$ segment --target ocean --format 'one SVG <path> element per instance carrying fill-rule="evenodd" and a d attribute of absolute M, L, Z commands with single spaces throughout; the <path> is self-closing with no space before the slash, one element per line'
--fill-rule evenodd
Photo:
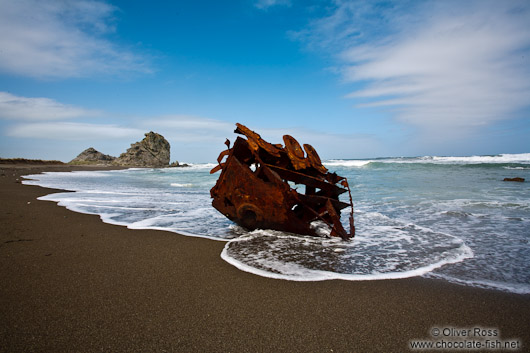
<path fill-rule="evenodd" d="M 209 191 L 220 174 L 208 174 L 215 164 L 195 164 L 187 168 L 135 169 L 108 171 L 53 172 L 26 176 L 25 184 L 74 191 L 50 194 L 39 199 L 53 201 L 76 212 L 99 215 L 104 222 L 125 226 L 132 229 L 158 229 L 225 242 L 222 259 L 242 270 L 262 276 L 295 281 L 314 281 L 332 279 L 355 280 L 379 280 L 423 276 L 473 286 L 526 294 L 530 292 L 530 153 L 464 157 L 441 157 L 381 158 L 366 160 L 328 160 L 323 163 L 328 169 L 348 178 L 353 195 L 356 235 L 352 242 L 335 238 L 302 236 L 264 229 L 250 232 L 232 223 L 212 207 Z M 526 183 L 504 182 L 505 177 L 523 177 Z M 346 229 L 349 209 L 344 209 L 342 219 Z"/>

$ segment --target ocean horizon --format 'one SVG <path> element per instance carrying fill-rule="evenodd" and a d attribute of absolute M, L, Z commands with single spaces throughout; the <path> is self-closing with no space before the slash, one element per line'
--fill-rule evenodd
<path fill-rule="evenodd" d="M 520 177 L 530 180 L 530 153 L 462 157 L 454 156 L 386 157 L 366 159 L 331 159 L 323 162 L 328 169 L 348 178 L 352 193 L 357 233 L 352 241 L 326 237 L 313 237 L 268 230 L 247 231 L 228 220 L 211 206 L 210 190 L 220 174 L 208 174 L 215 163 L 190 164 L 188 168 L 134 168 L 123 170 L 99 171 L 51 172 L 25 176 L 24 184 L 74 191 L 50 194 L 39 199 L 55 202 L 73 211 L 99 215 L 104 222 L 136 229 L 156 229 L 227 242 L 220 255 L 224 260 L 242 270 L 266 277 L 297 281 L 314 281 L 332 279 L 355 280 L 379 280 L 423 276 L 473 286 L 525 294 L 530 292 L 530 188 L 528 183 L 503 182 L 504 177 Z M 349 210 L 344 209 L 342 219 L 346 226 Z"/>

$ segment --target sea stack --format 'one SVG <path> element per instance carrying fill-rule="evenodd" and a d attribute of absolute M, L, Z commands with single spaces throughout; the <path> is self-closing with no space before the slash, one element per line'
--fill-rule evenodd
<path fill-rule="evenodd" d="M 91 147 L 82 152 L 75 158 L 68 163 L 71 164 L 84 164 L 82 165 L 91 164 L 98 164 L 107 165 L 111 163 L 116 158 L 110 155 L 106 155 L 98 151 Z"/>
<path fill-rule="evenodd" d="M 131 144 L 131 146 L 128 150 L 113 161 L 113 165 L 136 167 L 165 167 L 169 166 L 170 158 L 170 143 L 161 135 L 152 131 L 145 134 L 145 137 L 142 141 Z"/>

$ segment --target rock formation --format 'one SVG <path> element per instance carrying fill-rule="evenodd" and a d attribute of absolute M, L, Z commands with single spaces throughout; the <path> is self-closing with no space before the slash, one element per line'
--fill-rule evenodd
<path fill-rule="evenodd" d="M 100 152 L 91 147 L 79 154 L 76 158 L 69 162 L 69 164 L 86 165 L 112 165 L 130 167 L 143 167 L 154 168 L 169 167 L 170 155 L 170 144 L 162 135 L 152 132 L 145 133 L 145 137 L 142 141 L 131 144 L 131 147 L 117 158 Z M 188 164 L 181 164 L 175 162 L 170 166 L 175 167 L 184 167 Z"/>
<path fill-rule="evenodd" d="M 128 150 L 113 161 L 113 165 L 137 167 L 154 167 L 156 168 L 169 166 L 170 158 L 170 144 L 162 135 L 155 133 L 151 131 L 151 132 L 145 134 L 145 137 L 142 141 L 132 144 Z"/>
<path fill-rule="evenodd" d="M 182 164 L 177 161 L 174 162 L 169 165 L 169 167 L 189 167 L 189 165 L 185 163 L 182 163 Z"/>
<path fill-rule="evenodd" d="M 106 165 L 111 163 L 116 158 L 111 156 L 104 154 L 98 151 L 91 147 L 82 152 L 75 158 L 68 163 L 71 164 L 104 164 Z"/>

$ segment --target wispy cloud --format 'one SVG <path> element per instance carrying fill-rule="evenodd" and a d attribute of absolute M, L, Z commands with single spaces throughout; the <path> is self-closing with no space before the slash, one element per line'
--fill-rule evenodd
<path fill-rule="evenodd" d="M 300 32 L 299 36 L 313 44 L 332 49 L 341 59 L 340 71 L 344 80 L 357 84 L 359 88 L 347 96 L 356 100 L 360 106 L 386 107 L 398 120 L 436 133 L 449 132 L 455 129 L 471 130 L 513 117 L 530 103 L 530 6 L 527 1 L 479 1 L 409 2 L 393 1 L 382 5 L 375 2 L 353 1 L 337 1 L 334 9 L 329 15 L 314 22 L 310 30 Z"/>
<path fill-rule="evenodd" d="M 133 127 L 125 127 L 114 124 L 98 124 L 72 120 L 91 119 L 107 115 L 103 112 L 65 104 L 52 99 L 43 97 L 35 98 L 18 96 L 5 92 L 0 92 L 0 119 L 15 121 L 8 124 L 4 132 L 6 136 L 22 138 L 50 139 L 58 141 L 82 141 L 95 139 L 124 138 L 129 138 L 142 135 L 144 131 Z"/>
<path fill-rule="evenodd" d="M 113 6 L 102 1 L 88 0 L 45 1 L 33 0 L 0 0 L 0 70 L 12 74 L 40 78 L 57 78 L 82 77 L 97 74 L 122 74 L 128 72 L 151 73 L 151 69 L 145 57 L 134 52 L 105 38 L 106 34 L 112 33 L 115 29 L 113 16 L 117 9 Z"/>
<path fill-rule="evenodd" d="M 97 124 L 69 122 L 40 122 L 36 123 L 23 123 L 12 126 L 7 129 L 7 135 L 11 137 L 27 138 L 48 139 L 59 141 L 89 141 L 105 139 L 137 138 L 146 132 L 139 129 L 124 127 L 113 124 Z"/>
<path fill-rule="evenodd" d="M 85 116 L 92 116 L 100 114 L 99 112 L 78 107 L 60 103 L 52 99 L 46 98 L 33 98 L 18 96 L 5 92 L 0 92 L 0 119 L 21 120 L 61 120 L 77 118 Z"/>
<path fill-rule="evenodd" d="M 35 98 L 31 97 L 17 96 L 7 92 L 0 92 L 0 119 L 11 121 L 6 129 L 8 137 L 39 138 L 62 140 L 80 140 L 108 138 L 126 138 L 136 136 L 142 136 L 144 132 L 151 130 L 161 132 L 169 139 L 174 141 L 200 143 L 209 142 L 213 140 L 224 141 L 223 137 L 229 136 L 235 128 L 233 124 L 218 120 L 201 117 L 185 115 L 170 115 L 155 117 L 131 117 L 128 123 L 129 127 L 112 124 L 101 124 L 86 122 L 95 118 L 109 117 L 112 121 L 112 116 L 105 112 L 87 109 L 76 106 L 68 105 L 46 97 Z"/>
<path fill-rule="evenodd" d="M 268 8 L 279 5 L 284 6 L 291 6 L 291 0 L 259 0 L 255 2 L 255 6 L 259 9 L 264 10 L 270 9 Z"/>

